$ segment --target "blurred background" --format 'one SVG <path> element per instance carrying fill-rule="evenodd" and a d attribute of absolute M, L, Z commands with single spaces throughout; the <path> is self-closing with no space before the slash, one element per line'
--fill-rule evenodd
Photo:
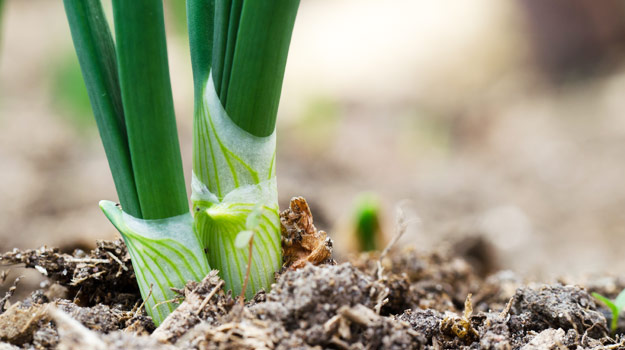
<path fill-rule="evenodd" d="M 382 246 L 394 233 L 396 204 L 405 199 L 404 211 L 421 221 L 410 226 L 402 240 L 426 251 L 446 240 L 482 236 L 492 243 L 499 265 L 533 278 L 625 271 L 625 178 L 625 2 L 617 0 L 489 0 L 477 2 L 406 0 L 302 0 L 290 51 L 278 120 L 278 177 L 282 209 L 292 196 L 303 195 L 311 205 L 317 227 L 332 234 L 337 252 L 345 254 L 358 248 L 354 233 L 364 192 L 376 203 Z M 66 251 L 94 246 L 95 239 L 112 239 L 118 235 L 98 208 L 98 201 L 117 197 L 92 115 L 60 0 L 5 0 L 0 27 L 0 251 L 54 245 Z M 193 89 L 183 0 L 166 0 L 170 68 L 186 177 L 191 169 Z"/>

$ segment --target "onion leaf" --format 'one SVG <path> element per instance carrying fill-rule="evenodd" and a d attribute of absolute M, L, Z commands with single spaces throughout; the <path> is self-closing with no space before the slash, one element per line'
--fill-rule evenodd
<path fill-rule="evenodd" d="M 140 205 L 135 183 L 128 142 L 117 70 L 117 63 L 114 43 L 104 14 L 99 0 L 63 0 L 74 44 L 98 128 L 115 184 L 120 202 L 126 212 L 136 217 L 142 218 Z"/>
<path fill-rule="evenodd" d="M 179 215 L 189 211 L 175 118 L 168 64 L 162 0 L 113 0 L 113 7 L 120 83 L 133 170 L 138 194 L 144 219 L 159 219 Z"/>

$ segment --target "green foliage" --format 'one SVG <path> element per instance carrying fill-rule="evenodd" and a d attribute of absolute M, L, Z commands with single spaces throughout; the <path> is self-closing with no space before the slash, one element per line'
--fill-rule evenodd
<path fill-rule="evenodd" d="M 339 136 L 339 129 L 343 112 L 342 106 L 337 100 L 326 96 L 317 96 L 308 101 L 300 116 L 289 131 L 290 137 L 295 137 L 308 149 L 313 152 L 318 153 L 326 152 L 333 144 Z"/>
<path fill-rule="evenodd" d="M 202 247 L 192 229 L 193 219 L 189 213 L 169 218 L 156 220 L 143 220 L 130 217 L 123 212 L 115 203 L 108 201 L 101 201 L 100 206 L 107 217 L 120 232 L 126 243 L 133 265 L 142 296 L 146 304 L 146 308 L 157 326 L 176 308 L 170 301 L 176 298 L 176 294 L 171 288 L 181 288 L 190 280 L 199 281 L 210 272 Z"/>
<path fill-rule="evenodd" d="M 378 197 L 371 193 L 364 193 L 357 197 L 354 214 L 354 220 L 355 232 L 360 252 L 361 251 L 371 251 L 379 249 L 378 244 L 381 240 L 380 211 L 380 207 Z"/>
<path fill-rule="evenodd" d="M 186 5 L 185 1 L 174 0 L 172 1 L 164 1 L 165 8 L 166 14 L 166 18 L 171 19 L 170 23 L 171 22 L 176 32 L 182 35 L 186 35 L 187 24 L 186 21 Z"/>
<path fill-rule="evenodd" d="M 53 68 L 50 90 L 53 97 L 53 102 L 56 108 L 62 116 L 67 117 L 70 124 L 87 137 L 91 137 L 89 131 L 95 126 L 88 94 L 82 76 L 78 62 L 75 56 L 64 56 L 56 62 Z"/>
<path fill-rule="evenodd" d="M 596 298 L 607 306 L 611 310 L 612 314 L 611 328 L 611 333 L 614 334 L 616 333 L 618 326 L 618 321 L 620 313 L 625 307 L 625 290 L 622 290 L 619 294 L 613 301 L 608 298 L 595 292 L 592 293 L 592 296 Z"/>

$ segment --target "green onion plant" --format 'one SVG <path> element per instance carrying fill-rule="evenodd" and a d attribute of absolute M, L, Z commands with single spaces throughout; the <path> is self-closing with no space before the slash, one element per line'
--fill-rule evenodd
<path fill-rule="evenodd" d="M 192 211 L 189 207 L 177 134 L 167 57 L 162 0 L 113 0 L 114 40 L 99 0 L 63 0 L 74 44 L 98 128 L 116 187 L 120 204 L 102 200 L 100 207 L 125 239 L 147 310 L 157 325 L 174 309 L 172 288 L 181 288 L 189 280 L 201 280 L 211 268 L 219 270 L 227 288 L 248 298 L 261 289 L 268 290 L 281 263 L 281 251 L 275 168 L 275 124 L 289 46 L 299 0 L 188 0 L 186 5 L 195 94 L 193 144 Z"/>

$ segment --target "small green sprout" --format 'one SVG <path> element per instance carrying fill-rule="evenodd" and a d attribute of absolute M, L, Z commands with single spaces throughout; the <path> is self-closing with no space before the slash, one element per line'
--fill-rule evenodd
<path fill-rule="evenodd" d="M 381 234 L 382 234 L 380 224 L 380 205 L 377 196 L 371 193 L 362 193 L 357 199 L 355 203 L 354 219 L 355 229 L 355 233 L 358 245 L 358 249 L 361 251 L 372 251 L 380 248 Z"/>
<path fill-rule="evenodd" d="M 613 300 L 611 300 L 606 297 L 595 292 L 591 295 L 606 305 L 612 312 L 611 331 L 612 334 L 615 334 L 618 327 L 618 321 L 620 312 L 625 306 L 625 289 Z"/>

